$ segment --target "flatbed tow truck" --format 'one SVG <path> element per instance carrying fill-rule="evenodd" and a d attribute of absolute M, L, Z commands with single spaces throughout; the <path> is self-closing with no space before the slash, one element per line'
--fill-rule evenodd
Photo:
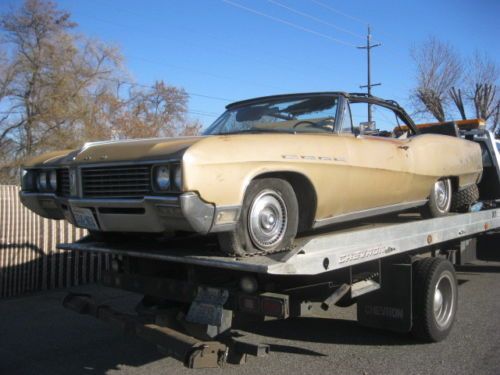
<path fill-rule="evenodd" d="M 102 284 L 144 295 L 135 315 L 121 313 L 98 303 L 91 296 L 71 293 L 62 301 L 64 306 L 79 313 L 91 315 L 127 332 L 141 337 L 157 345 L 161 351 L 181 361 L 189 368 L 220 367 L 226 362 L 244 364 L 248 355 L 265 356 L 269 354 L 269 346 L 248 341 L 233 331 L 233 321 L 249 319 L 285 319 L 312 315 L 319 310 L 327 310 L 334 305 L 344 306 L 357 303 L 357 319 L 361 325 L 404 333 L 412 332 L 417 339 L 433 342 L 443 340 L 451 330 L 457 309 L 457 282 L 453 264 L 464 264 L 475 257 L 476 240 L 480 235 L 487 240 L 489 233 L 500 230 L 500 211 L 496 201 L 500 194 L 500 178 L 499 157 L 494 135 L 487 131 L 475 129 L 462 131 L 458 135 L 478 142 L 482 146 L 484 171 L 480 191 L 480 201 L 467 212 L 440 218 L 423 220 L 417 213 L 406 213 L 367 220 L 336 227 L 330 232 L 315 232 L 297 239 L 293 250 L 273 254 L 234 258 L 222 254 L 210 237 L 188 237 L 166 242 L 141 240 L 111 243 L 105 243 L 86 237 L 74 243 L 60 244 L 58 248 L 73 251 L 106 253 L 112 257 L 111 270 L 104 273 Z M 456 124 L 450 124 L 457 131 Z"/>

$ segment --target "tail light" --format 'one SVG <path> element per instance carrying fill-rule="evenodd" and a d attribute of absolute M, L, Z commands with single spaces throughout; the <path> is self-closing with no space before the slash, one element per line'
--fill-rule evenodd
<path fill-rule="evenodd" d="M 288 295 L 285 295 L 273 293 L 264 293 L 259 295 L 250 295 L 240 294 L 238 301 L 238 310 L 247 313 L 268 316 L 284 319 L 289 316 L 289 299 Z"/>

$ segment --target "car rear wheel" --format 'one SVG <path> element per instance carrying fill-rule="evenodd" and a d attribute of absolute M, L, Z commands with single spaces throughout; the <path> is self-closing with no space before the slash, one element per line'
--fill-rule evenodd
<path fill-rule="evenodd" d="M 428 203 L 423 208 L 421 212 L 424 218 L 432 218 L 444 216 L 448 215 L 450 211 L 452 200 L 452 184 L 450 178 L 444 178 L 436 181 L 432 189 L 430 194 Z"/>
<path fill-rule="evenodd" d="M 225 253 L 235 256 L 241 256 L 254 253 L 270 253 L 286 249 L 290 247 L 297 232 L 298 222 L 298 202 L 292 186 L 285 180 L 274 178 L 266 178 L 252 181 L 247 189 L 241 211 L 240 218 L 234 231 L 221 233 L 218 235 L 220 247 Z"/>
<path fill-rule="evenodd" d="M 478 186 L 475 184 L 459 191 L 454 194 L 451 206 L 451 211 L 456 212 L 468 212 L 470 207 L 479 200 L 480 196 Z"/>

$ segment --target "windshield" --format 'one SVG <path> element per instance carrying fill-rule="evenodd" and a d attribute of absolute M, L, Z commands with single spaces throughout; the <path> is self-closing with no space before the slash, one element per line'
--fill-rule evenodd
<path fill-rule="evenodd" d="M 214 122 L 204 133 L 206 135 L 227 134 L 273 132 L 294 133 L 299 132 L 332 133 L 335 127 L 335 121 L 338 103 L 338 96 L 312 95 L 303 97 L 280 99 L 258 102 L 229 109 Z"/>

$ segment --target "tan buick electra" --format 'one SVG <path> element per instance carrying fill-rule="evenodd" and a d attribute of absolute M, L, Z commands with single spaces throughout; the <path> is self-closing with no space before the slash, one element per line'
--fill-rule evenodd
<path fill-rule="evenodd" d="M 43 217 L 66 220 L 101 237 L 117 233 L 174 233 L 178 232 L 217 233 L 221 249 L 231 255 L 272 252 L 290 248 L 297 233 L 360 218 L 417 208 L 427 217 L 442 216 L 471 204 L 477 199 L 477 186 L 483 170 L 480 145 L 457 137 L 435 134 L 422 134 L 404 110 L 395 102 L 359 94 L 328 92 L 324 93 L 290 94 L 252 99 L 233 103 L 201 136 L 191 137 L 105 141 L 85 144 L 81 149 L 55 152 L 34 158 L 22 170 L 21 200 L 27 207 Z"/>

